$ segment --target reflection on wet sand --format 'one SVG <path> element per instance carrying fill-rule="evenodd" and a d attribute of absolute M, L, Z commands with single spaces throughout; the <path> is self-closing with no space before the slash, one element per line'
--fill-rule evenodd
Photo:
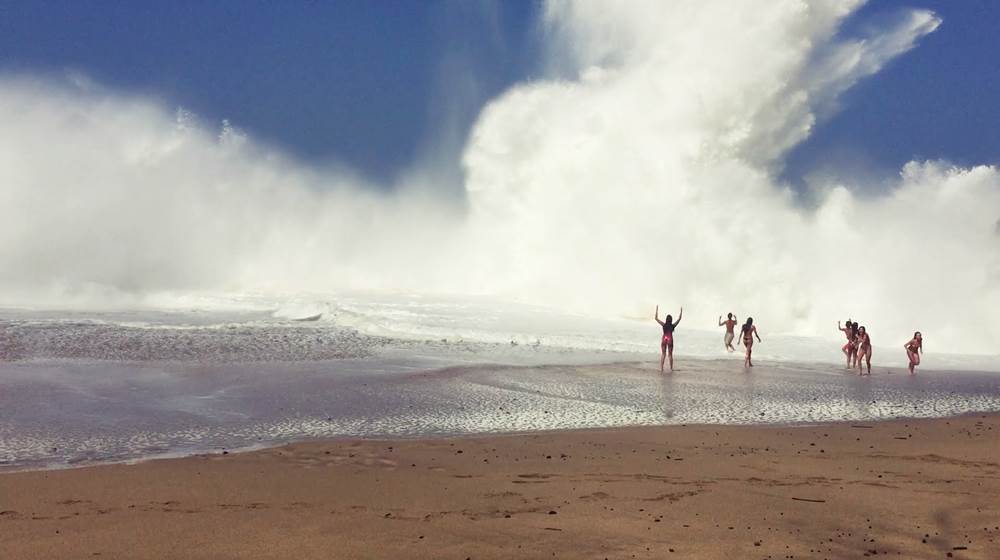
<path fill-rule="evenodd" d="M 404 360 L 362 358 L 317 362 L 203 365 L 34 362 L 2 365 L 5 391 L 0 396 L 0 460 L 8 467 L 42 467 L 271 445 L 294 440 L 339 437 L 418 437 L 641 425 L 690 424 L 781 424 L 938 417 L 1000 410 L 1000 375 L 992 373 L 924 371 L 912 377 L 902 369 L 878 369 L 873 376 L 862 378 L 829 365 L 762 362 L 749 372 L 734 360 L 683 360 L 673 374 L 660 374 L 653 361 L 582 365 L 524 366 L 463 365 L 440 368 L 441 360 L 412 358 Z"/>

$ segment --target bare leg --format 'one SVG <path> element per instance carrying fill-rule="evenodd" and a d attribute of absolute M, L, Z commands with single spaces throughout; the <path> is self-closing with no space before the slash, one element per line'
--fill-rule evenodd
<path fill-rule="evenodd" d="M 914 353 L 911 351 L 907 350 L 907 355 L 909 362 L 908 369 L 911 375 L 912 374 L 914 373 L 915 360 L 914 362 Z"/>
<path fill-rule="evenodd" d="M 667 350 L 668 354 L 670 371 L 673 372 L 673 359 L 672 354 L 673 348 L 672 344 L 667 346 Z"/>
<path fill-rule="evenodd" d="M 666 356 L 666 346 L 665 344 L 661 344 L 661 354 L 660 367 L 661 373 L 663 372 L 664 368 L 664 363 Z"/>
<path fill-rule="evenodd" d="M 850 361 L 849 344 L 845 344 L 842 348 L 842 352 L 844 353 L 846 360 L 846 366 L 849 370 L 850 366 Z"/>

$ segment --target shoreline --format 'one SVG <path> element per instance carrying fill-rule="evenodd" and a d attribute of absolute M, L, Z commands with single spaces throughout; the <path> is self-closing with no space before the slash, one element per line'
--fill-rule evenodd
<path fill-rule="evenodd" d="M 684 425 L 619 427 L 421 439 L 340 439 L 300 442 L 246 452 L 145 460 L 137 463 L 90 465 L 58 470 L 0 471 L 0 554 L 15 558 L 108 557 L 161 558 L 510 558 L 645 558 L 682 557 L 715 558 L 855 557 L 875 553 L 911 557 L 996 558 L 1000 550 L 1000 413 L 972 413 L 956 417 L 825 423 L 816 425 Z"/>
<path fill-rule="evenodd" d="M 189 452 L 178 451 L 133 458 L 85 461 L 37 467 L 33 466 L 22 467 L 0 463 L 0 475 L 31 472 L 55 472 L 111 466 L 133 466 L 155 461 L 170 461 L 201 457 L 209 457 L 263 452 L 291 446 L 321 444 L 396 443 L 420 441 L 458 441 L 481 438 L 506 438 L 528 436 L 554 436 L 567 433 L 588 433 L 601 434 L 623 430 L 636 430 L 666 428 L 707 428 L 724 427 L 728 428 L 795 429 L 829 427 L 863 424 L 882 424 L 906 421 L 930 421 L 995 416 L 1000 418 L 1000 411 L 968 411 L 957 414 L 929 417 L 916 417 L 904 416 L 866 420 L 846 420 L 811 422 L 737 423 L 717 424 L 703 423 L 655 424 L 632 424 L 628 425 L 517 431 L 404 436 L 374 436 L 370 437 L 340 436 L 295 439 L 235 448 L 220 448 L 216 450 L 197 450 Z"/>

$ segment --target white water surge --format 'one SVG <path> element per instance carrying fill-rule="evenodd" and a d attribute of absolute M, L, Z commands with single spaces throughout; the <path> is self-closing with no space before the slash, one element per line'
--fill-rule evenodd
<path fill-rule="evenodd" d="M 698 322 L 683 323 L 677 332 L 676 372 L 660 374 L 656 358 L 656 325 L 651 321 L 598 320 L 534 306 L 494 306 L 485 301 L 418 297 L 370 298 L 355 296 L 322 302 L 324 320 L 302 321 L 274 316 L 266 299 L 229 302 L 242 310 L 59 312 L 0 310 L 0 470 L 64 466 L 246 448 L 313 438 L 352 437 L 421 437 L 599 427 L 695 423 L 784 424 L 947 416 L 1000 411 L 1000 374 L 974 370 L 990 363 L 951 355 L 929 354 L 915 376 L 907 373 L 902 349 L 876 346 L 871 377 L 844 370 L 836 343 L 764 333 L 764 342 L 756 346 L 755 368 L 744 368 L 741 355 L 724 353 L 719 332 L 700 331 Z"/>
<path fill-rule="evenodd" d="M 784 159 L 837 105 L 838 95 L 909 49 L 941 22 L 925 11 L 901 12 L 895 25 L 868 37 L 842 37 L 837 30 L 861 2 L 744 1 L 740 2 L 548 2 L 543 14 L 551 62 L 548 75 L 513 88 L 484 107 L 465 148 L 466 196 L 461 202 L 438 195 L 419 168 L 387 189 L 363 184 L 348 170 L 311 169 L 227 127 L 219 133 L 157 101 L 111 92 L 84 82 L 71 85 L 23 76 L 0 79 L 0 298 L 8 305 L 103 308 L 160 301 L 190 292 L 289 294 L 357 289 L 471 295 L 538 303 L 599 318 L 646 317 L 657 302 L 703 322 L 727 311 L 753 315 L 773 333 L 836 337 L 833 322 L 852 316 L 894 348 L 919 328 L 940 352 L 994 354 L 1000 331 L 1000 172 L 993 167 L 957 168 L 945 162 L 910 162 L 890 190 L 851 184 L 818 185 L 808 202 L 778 180 Z"/>

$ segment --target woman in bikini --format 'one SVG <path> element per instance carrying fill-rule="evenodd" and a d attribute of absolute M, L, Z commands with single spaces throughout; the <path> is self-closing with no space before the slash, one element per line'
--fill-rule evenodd
<path fill-rule="evenodd" d="M 861 326 L 858 330 L 858 335 L 856 341 L 857 353 L 856 360 L 859 371 L 859 375 L 863 375 L 862 371 L 862 358 L 867 362 L 867 375 L 871 375 L 871 365 L 872 347 L 870 337 L 867 333 L 865 327 Z"/>
<path fill-rule="evenodd" d="M 914 374 L 914 370 L 915 366 L 920 364 L 920 355 L 922 352 L 922 336 L 919 331 L 914 333 L 913 337 L 909 342 L 904 345 L 909 360 L 909 364 L 908 368 L 911 374 Z"/>
<path fill-rule="evenodd" d="M 665 359 L 669 357 L 669 361 L 670 371 L 673 372 L 673 360 L 672 356 L 673 346 L 673 332 L 682 319 L 683 313 L 683 307 L 681 307 L 677 321 L 673 323 L 672 316 L 668 314 L 662 322 L 658 316 L 658 304 L 654 314 L 654 320 L 661 325 L 663 333 L 661 343 L 661 357 L 660 366 L 661 372 L 663 372 Z"/>
<path fill-rule="evenodd" d="M 726 321 L 722 321 L 721 316 L 719 318 L 719 326 L 726 326 L 726 332 L 724 338 L 724 347 L 730 352 L 736 351 L 732 344 L 734 337 L 734 328 L 737 323 L 737 319 L 732 313 L 728 313 Z"/>
<path fill-rule="evenodd" d="M 753 341 L 753 337 L 756 336 L 758 342 L 762 342 L 756 328 L 753 324 L 753 318 L 748 318 L 745 324 L 742 326 L 741 330 L 742 344 L 746 347 L 745 363 L 745 367 L 754 367 L 751 360 Z"/>
<path fill-rule="evenodd" d="M 842 352 L 845 354 L 847 362 L 847 368 L 851 369 L 853 365 L 853 359 L 856 351 L 855 340 L 856 336 L 855 333 L 856 329 L 855 324 L 849 318 L 846 322 L 845 327 L 841 327 L 838 321 L 838 330 L 844 332 L 847 342 L 842 348 Z"/>

